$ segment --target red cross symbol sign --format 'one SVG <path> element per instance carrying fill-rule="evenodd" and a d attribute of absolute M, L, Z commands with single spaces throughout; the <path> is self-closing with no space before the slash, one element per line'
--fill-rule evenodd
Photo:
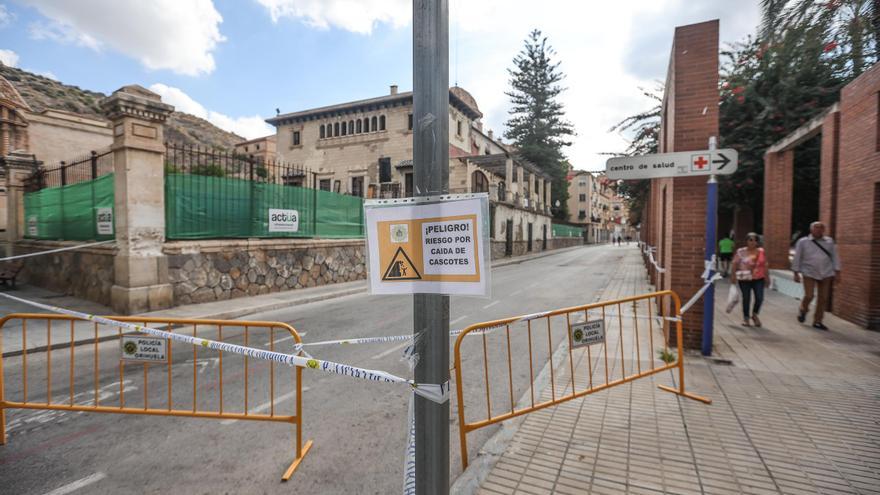
<path fill-rule="evenodd" d="M 692 155 L 692 163 L 691 167 L 692 171 L 702 171 L 707 170 L 710 164 L 709 155 Z"/>

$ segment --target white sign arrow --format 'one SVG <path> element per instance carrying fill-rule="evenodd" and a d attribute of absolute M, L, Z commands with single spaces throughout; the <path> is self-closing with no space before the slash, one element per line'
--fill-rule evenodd
<path fill-rule="evenodd" d="M 683 177 L 707 175 L 722 175 L 731 174 L 736 171 L 738 164 L 738 152 L 733 149 L 721 149 L 719 150 L 703 150 L 624 157 L 614 157 L 607 160 L 606 165 L 606 173 L 609 179 L 618 180 L 644 179 L 670 177 Z"/>

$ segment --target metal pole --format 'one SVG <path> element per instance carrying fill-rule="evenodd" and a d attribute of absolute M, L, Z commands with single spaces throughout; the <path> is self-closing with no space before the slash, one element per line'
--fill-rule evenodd
<path fill-rule="evenodd" d="M 704 259 L 709 265 L 708 277 L 711 278 L 714 274 L 714 266 L 711 262 L 715 255 L 718 194 L 718 184 L 715 175 L 710 175 L 707 184 L 707 199 L 705 245 L 705 254 Z M 708 287 L 703 297 L 703 320 L 701 353 L 705 356 L 711 356 L 713 344 L 714 304 L 714 283 Z M 709 150 L 713 153 L 716 149 L 716 137 L 712 136 L 709 140 Z M 713 158 L 710 152 L 710 167 Z"/>
<path fill-rule="evenodd" d="M 448 0 L 413 0 L 413 63 L 414 113 L 413 147 L 415 196 L 424 196 L 448 193 L 448 105 L 449 97 L 448 74 Z M 416 495 L 449 494 L 449 402 L 438 404 L 417 395 L 414 404 Z M 413 298 L 414 320 L 413 333 L 422 336 L 416 340 L 419 357 L 414 374 L 416 383 L 445 384 L 449 379 L 449 296 L 417 293 Z"/>

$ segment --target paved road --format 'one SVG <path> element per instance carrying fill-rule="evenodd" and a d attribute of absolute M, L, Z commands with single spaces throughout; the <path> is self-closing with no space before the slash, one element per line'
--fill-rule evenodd
<path fill-rule="evenodd" d="M 156 492 L 177 493 L 393 493 L 401 490 L 408 394 L 405 387 L 357 380 L 304 370 L 304 436 L 316 443 L 288 484 L 279 483 L 280 476 L 292 458 L 292 430 L 288 424 L 30 410 L 7 411 L 8 443 L 0 449 L 0 476 L 6 493 L 96 493 Z M 625 248 L 595 245 L 494 269 L 492 299 L 452 298 L 452 328 L 501 317 L 591 302 L 607 282 Z M 252 316 L 247 319 L 290 322 L 308 341 L 411 333 L 412 305 L 410 297 L 356 295 Z M 118 368 L 119 342 L 103 342 L 98 347 L 99 374 L 98 397 L 102 404 L 117 405 L 123 393 L 127 405 L 142 407 L 145 399 L 151 408 L 167 406 L 167 367 L 128 365 L 122 377 Z M 212 352 L 174 344 L 171 370 L 173 407 L 192 407 L 192 386 L 197 388 L 199 409 L 218 409 L 219 361 Z M 408 364 L 400 359 L 402 344 L 312 347 L 315 357 L 408 376 Z M 518 400 L 565 333 L 555 332 L 534 343 L 534 371 L 518 362 L 509 380 Z M 229 355 L 223 359 L 224 409 L 240 412 L 244 409 L 244 361 Z M 73 402 L 80 404 L 94 404 L 94 353 L 91 345 L 76 351 Z M 248 410 L 268 413 L 269 364 L 251 361 L 248 366 Z M 69 401 L 69 358 L 64 352 L 52 351 L 52 402 Z M 46 354 L 28 355 L 28 393 L 31 400 L 46 400 Z M 274 366 L 276 413 L 291 412 L 295 401 L 288 368 Z M 475 384 L 482 379 L 482 337 L 467 337 L 472 343 L 465 354 L 465 383 Z M 22 358 L 6 358 L 6 398 L 17 401 L 22 395 Z M 501 331 L 488 340 L 488 361 L 498 364 L 508 356 Z M 509 394 L 507 376 L 493 376 L 489 379 L 505 393 L 492 396 L 493 411 L 505 404 Z M 452 477 L 460 473 L 454 401 L 451 427 Z M 474 453 L 495 429 L 489 427 L 469 436 L 469 446 Z M 527 356 L 528 341 L 516 338 L 511 341 L 511 356 Z M 241 328 L 226 328 L 223 340 L 243 344 L 244 336 Z M 266 347 L 269 335 L 252 329 L 247 344 Z M 465 404 L 477 404 L 484 393 L 477 385 L 467 393 Z M 286 350 L 292 341 L 276 333 L 275 349 Z M 204 329 L 205 336 L 216 337 L 216 329 Z"/>

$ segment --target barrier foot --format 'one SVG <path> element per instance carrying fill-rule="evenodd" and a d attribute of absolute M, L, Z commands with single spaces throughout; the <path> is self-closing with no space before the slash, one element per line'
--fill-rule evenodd
<path fill-rule="evenodd" d="M 658 388 L 687 398 L 708 404 L 712 404 L 712 400 L 708 398 L 688 393 L 675 388 L 663 385 L 658 385 Z"/>
<path fill-rule="evenodd" d="M 310 440 L 305 443 L 302 449 L 302 453 L 300 457 L 296 458 L 287 469 L 282 477 L 282 482 L 285 482 L 289 480 L 298 466 L 301 462 L 310 449 L 314 441 Z"/>

